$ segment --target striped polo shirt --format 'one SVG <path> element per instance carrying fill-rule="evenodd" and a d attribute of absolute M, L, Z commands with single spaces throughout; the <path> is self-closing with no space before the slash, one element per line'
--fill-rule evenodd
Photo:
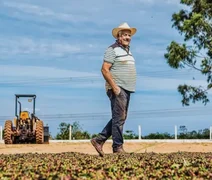
<path fill-rule="evenodd" d="M 121 44 L 119 44 L 117 40 L 116 42 L 107 48 L 104 54 L 104 61 L 112 64 L 110 71 L 112 75 L 113 79 L 117 85 L 124 89 L 128 91 L 133 92 L 135 91 L 136 81 L 136 75 L 135 60 L 132 55 L 132 54 L 129 49 L 129 47 L 127 51 Z M 105 88 L 106 86 L 106 90 L 111 89 L 110 85 L 109 85 L 106 80 Z"/>

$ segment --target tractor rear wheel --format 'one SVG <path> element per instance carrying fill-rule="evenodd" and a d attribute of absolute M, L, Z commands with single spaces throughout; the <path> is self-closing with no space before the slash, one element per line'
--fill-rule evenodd
<path fill-rule="evenodd" d="M 43 125 L 43 121 L 37 121 L 36 124 L 36 144 L 43 144 L 44 140 Z"/>
<path fill-rule="evenodd" d="M 13 143 L 12 136 L 12 121 L 10 120 L 6 120 L 4 130 L 4 140 L 5 144 L 12 144 Z"/>

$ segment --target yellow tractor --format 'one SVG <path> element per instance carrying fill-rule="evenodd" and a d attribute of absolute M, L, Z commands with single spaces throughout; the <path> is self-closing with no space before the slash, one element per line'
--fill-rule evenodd
<path fill-rule="evenodd" d="M 10 120 L 6 120 L 4 128 L 4 140 L 5 144 L 11 144 L 30 143 L 34 143 L 39 144 L 48 143 L 49 141 L 49 130 L 48 126 L 43 126 L 43 121 L 36 117 L 35 112 L 35 103 L 36 95 L 32 94 L 15 94 L 15 112 L 16 118 L 14 118 L 14 123 Z M 20 101 L 17 100 L 20 98 L 32 98 L 27 100 L 30 102 L 33 101 L 33 112 L 31 113 L 27 111 L 22 111 Z M 18 111 L 18 103 L 19 105 L 19 114 Z"/>

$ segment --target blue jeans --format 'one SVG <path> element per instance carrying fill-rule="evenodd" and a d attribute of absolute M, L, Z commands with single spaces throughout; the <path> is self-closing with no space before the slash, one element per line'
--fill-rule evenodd
<path fill-rule="evenodd" d="M 97 141 L 101 142 L 105 142 L 112 134 L 113 145 L 112 146 L 115 151 L 118 147 L 122 146 L 123 142 L 123 127 L 125 123 L 125 121 L 127 117 L 128 108 L 130 99 L 130 92 L 125 90 L 121 88 L 121 91 L 119 95 L 115 95 L 113 91 L 108 89 L 107 94 L 111 102 L 111 105 L 112 117 L 110 120 L 103 129 L 102 131 L 97 138 Z"/>

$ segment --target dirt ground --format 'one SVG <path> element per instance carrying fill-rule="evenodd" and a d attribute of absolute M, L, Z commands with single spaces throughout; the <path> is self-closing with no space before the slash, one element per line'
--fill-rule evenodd
<path fill-rule="evenodd" d="M 27 153 L 51 153 L 72 152 L 78 152 L 88 154 L 97 155 L 96 151 L 90 143 L 84 142 L 80 142 L 82 143 L 62 143 L 38 144 L 30 144 L 10 145 L 0 144 L 0 154 L 6 154 Z M 129 152 L 140 153 L 147 152 L 164 153 L 168 153 L 181 151 L 181 152 L 185 151 L 190 152 L 212 152 L 212 143 L 166 143 L 168 142 L 161 143 L 155 142 L 157 143 L 144 142 L 146 143 L 136 143 L 132 142 L 128 143 L 125 142 L 124 147 L 125 151 Z M 105 153 L 112 153 L 111 144 L 110 142 L 106 142 L 103 148 Z"/>

